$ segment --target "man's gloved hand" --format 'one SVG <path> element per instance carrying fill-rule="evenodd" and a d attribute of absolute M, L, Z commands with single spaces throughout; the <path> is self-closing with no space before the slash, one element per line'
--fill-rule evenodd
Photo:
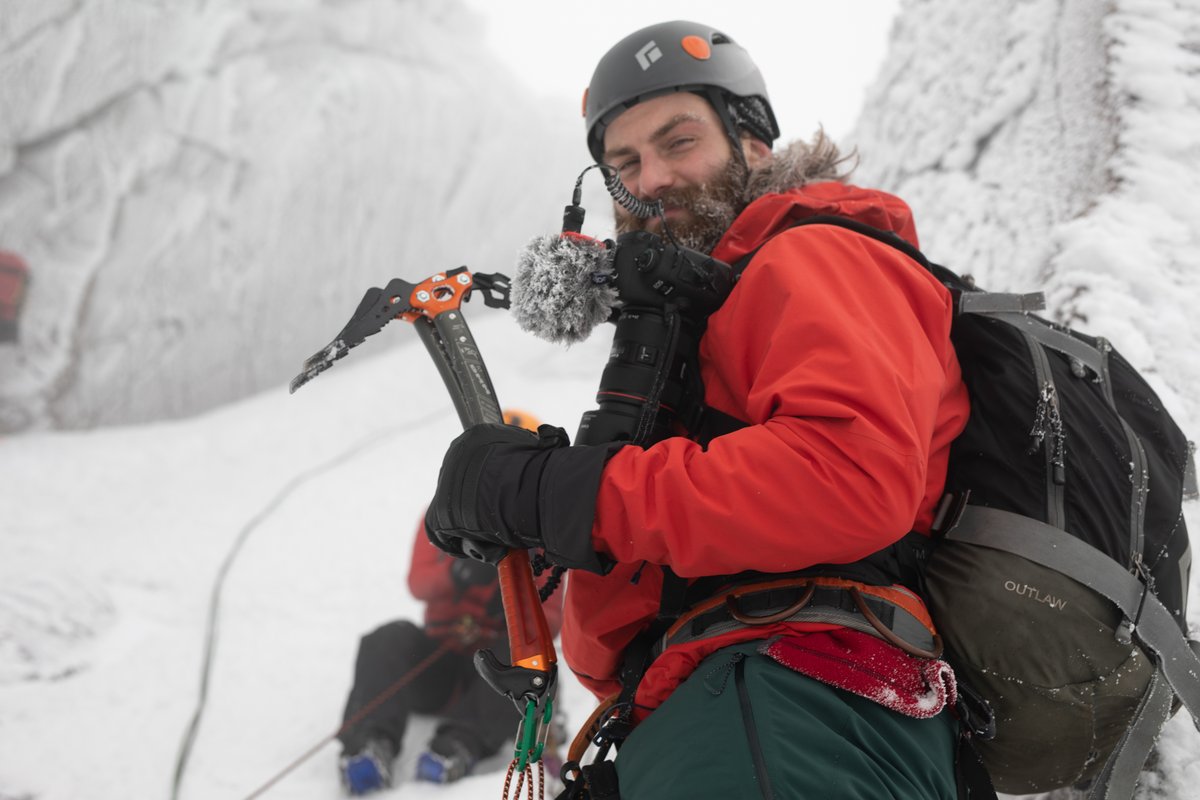
<path fill-rule="evenodd" d="M 570 447 L 567 435 L 561 428 L 543 425 L 536 434 L 511 425 L 484 424 L 471 427 L 452 442 L 444 458 L 435 494 L 425 517 L 426 532 L 433 544 L 452 555 L 496 563 L 512 548 L 544 548 L 550 560 L 568 567 L 604 572 L 606 568 L 592 548 L 590 535 L 601 472 L 610 455 L 622 445 Z"/>
<path fill-rule="evenodd" d="M 452 560 L 449 570 L 451 580 L 460 592 L 472 587 L 489 585 L 497 580 L 497 570 L 493 565 L 469 558 L 465 559 L 457 558 Z"/>

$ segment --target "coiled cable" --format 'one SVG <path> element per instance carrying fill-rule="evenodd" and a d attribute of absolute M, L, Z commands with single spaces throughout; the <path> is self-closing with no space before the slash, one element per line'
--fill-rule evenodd
<path fill-rule="evenodd" d="M 669 227 L 665 215 L 665 210 L 662 200 L 646 201 L 637 197 L 625 187 L 616 168 L 611 165 L 597 162 L 585 168 L 577 178 L 572 197 L 572 204 L 567 207 L 564 217 L 564 232 L 581 232 L 585 212 L 581 206 L 582 198 L 582 184 L 585 176 L 591 169 L 600 169 L 604 177 L 605 186 L 613 200 L 632 215 L 643 220 L 656 216 L 661 219 L 663 232 L 668 241 L 675 245 L 680 246 Z"/>

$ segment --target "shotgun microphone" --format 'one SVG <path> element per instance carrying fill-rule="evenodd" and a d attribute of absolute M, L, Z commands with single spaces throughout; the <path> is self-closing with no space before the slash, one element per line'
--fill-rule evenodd
<path fill-rule="evenodd" d="M 522 329 L 550 342 L 571 344 L 585 340 L 596 325 L 614 319 L 614 312 L 623 305 L 614 264 L 615 246 L 611 241 L 603 242 L 580 233 L 586 212 L 581 205 L 583 179 L 591 169 L 600 169 L 611 197 L 634 216 L 643 219 L 664 214 L 661 201 L 645 201 L 636 197 L 625 188 L 616 169 L 610 165 L 597 163 L 586 167 L 576 179 L 571 204 L 565 207 L 561 234 L 535 237 L 520 254 L 511 289 L 511 311 Z"/>
<path fill-rule="evenodd" d="M 610 247 L 603 242 L 577 233 L 568 232 L 536 237 L 529 242 L 519 255 L 511 290 L 511 312 L 521 328 L 544 340 L 556 343 L 571 344 L 585 340 L 596 326 L 610 319 L 619 302 Z"/>
<path fill-rule="evenodd" d="M 645 202 L 628 193 L 614 168 L 598 164 L 584 170 L 577 181 L 571 204 L 564 209 L 562 234 L 534 237 L 519 255 L 510 295 L 512 314 L 521 328 L 549 342 L 571 344 L 585 340 L 598 323 L 615 322 L 613 345 L 597 392 L 598 409 L 584 413 L 575 443 L 594 444 L 623 441 L 644 445 L 668 436 L 681 409 L 689 414 L 695 403 L 686 403 L 688 388 L 694 388 L 698 343 L 708 316 L 718 308 L 732 289 L 733 269 L 708 255 L 681 246 L 669 232 L 661 201 Z M 582 178 L 591 168 L 601 168 L 614 201 L 639 218 L 661 217 L 665 239 L 644 230 L 625 232 L 614 242 L 597 240 L 581 233 L 585 213 L 580 204 Z"/>

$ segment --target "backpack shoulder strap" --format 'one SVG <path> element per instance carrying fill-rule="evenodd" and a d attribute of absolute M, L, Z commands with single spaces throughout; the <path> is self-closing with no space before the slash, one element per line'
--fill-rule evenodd
<path fill-rule="evenodd" d="M 961 276 L 948 268 L 930 261 L 920 250 L 897 234 L 848 218 L 835 215 L 818 215 L 793 222 L 788 228 L 810 225 L 831 225 L 849 230 L 894 248 L 918 263 L 950 290 L 955 302 L 955 314 L 1024 315 L 1045 309 L 1044 293 L 1039 292 L 1022 294 L 990 292 L 980 290 L 969 276 Z M 757 253 L 769 239 L 732 264 L 736 281 Z"/>
<path fill-rule="evenodd" d="M 830 225 L 847 229 L 881 242 L 902 252 L 936 275 L 935 265 L 928 261 L 922 252 L 897 234 L 842 216 L 823 214 L 795 221 L 784 230 L 796 227 L 811 225 Z M 760 244 L 756 248 L 732 264 L 736 281 L 751 260 L 766 243 L 783 231 L 779 231 Z M 953 277 L 958 280 L 958 276 Z"/>
<path fill-rule="evenodd" d="M 930 262 L 922 252 L 897 234 L 846 217 L 825 214 L 795 221 L 785 229 L 810 225 L 830 225 L 843 228 L 873 239 L 894 248 L 908 256 L 932 273 L 957 296 L 972 288 L 972 283 L 962 278 L 950 270 Z M 690 418 L 685 424 L 694 439 L 706 447 L 715 438 L 747 426 L 746 422 L 706 405 L 702 401 L 695 404 Z M 745 269 L 761 248 L 782 231 L 779 231 L 732 264 L 734 280 L 738 280 Z M 973 306 L 972 310 L 1005 311 L 1021 308 L 1020 304 L 1007 303 L 995 306 Z"/>

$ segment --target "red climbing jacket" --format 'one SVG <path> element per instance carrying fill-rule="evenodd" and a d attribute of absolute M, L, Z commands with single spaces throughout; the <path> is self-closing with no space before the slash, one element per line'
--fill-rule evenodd
<path fill-rule="evenodd" d="M 672 437 L 645 449 L 627 446 L 614 455 L 603 472 L 592 535 L 595 549 L 618 563 L 607 576 L 574 570 L 569 583 L 563 639 L 564 657 L 583 683 L 601 698 L 616 691 L 622 651 L 652 621 L 660 605 L 663 564 L 685 579 L 749 571 L 782 573 L 824 563 L 851 563 L 887 546 L 912 530 L 928 532 L 943 486 L 950 444 L 966 423 L 968 400 L 950 338 L 952 298 L 934 277 L 896 249 L 842 228 L 822 224 L 790 228 L 792 221 L 823 214 L 846 216 L 917 242 L 909 208 L 895 196 L 837 183 L 820 183 L 759 197 L 739 216 L 712 254 L 730 264 L 761 246 L 723 306 L 711 316 L 699 349 L 706 404 L 750 424 L 703 446 L 684 437 Z M 640 713 L 657 707 L 709 652 L 739 641 L 834 629 L 828 624 L 780 623 L 741 628 L 668 648 L 645 673 L 636 696 Z"/>

